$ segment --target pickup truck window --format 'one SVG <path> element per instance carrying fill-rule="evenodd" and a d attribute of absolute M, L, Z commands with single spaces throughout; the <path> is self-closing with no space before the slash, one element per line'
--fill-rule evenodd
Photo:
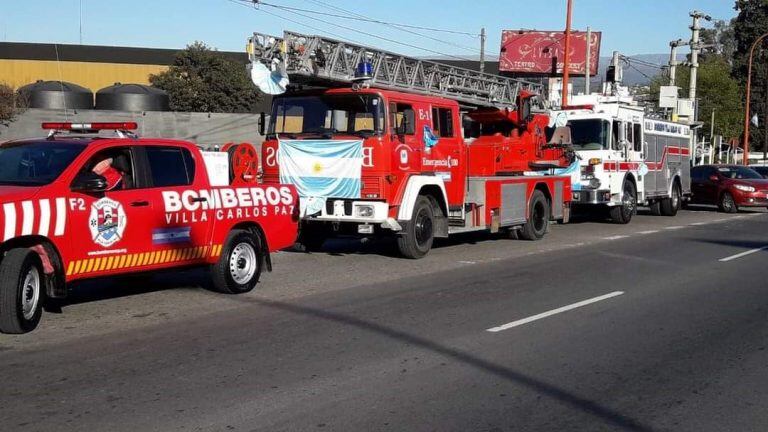
<path fill-rule="evenodd" d="M 0 185 L 27 186 L 39 186 L 51 183 L 63 172 L 86 147 L 86 144 L 74 143 L 63 143 L 47 141 L 40 142 L 8 143 L 0 146 Z"/>
<path fill-rule="evenodd" d="M 104 177 L 108 185 L 108 190 L 128 190 L 137 188 L 135 175 L 136 171 L 134 166 L 132 150 L 128 147 L 116 147 L 107 149 L 98 152 L 88 160 L 81 170 L 80 174 L 90 172 Z"/>
<path fill-rule="evenodd" d="M 151 173 L 153 187 L 167 187 L 184 186 L 192 184 L 194 180 L 195 170 L 194 161 L 190 153 L 187 149 L 176 147 L 149 146 L 145 147 Z"/>

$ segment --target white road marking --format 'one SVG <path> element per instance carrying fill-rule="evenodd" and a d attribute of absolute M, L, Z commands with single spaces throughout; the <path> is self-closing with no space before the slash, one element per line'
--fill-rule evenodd
<path fill-rule="evenodd" d="M 658 230 L 648 230 L 646 231 L 641 231 L 636 234 L 640 234 L 645 235 L 650 234 L 657 233 L 660 231 Z"/>
<path fill-rule="evenodd" d="M 623 295 L 624 291 L 616 291 L 611 293 L 575 303 L 532 316 L 495 327 L 487 329 L 488 332 L 498 332 L 506 330 L 545 318 L 581 307 L 618 296 Z"/>
<path fill-rule="evenodd" d="M 458 261 L 459 263 L 464 264 L 476 264 L 476 261 Z"/>
<path fill-rule="evenodd" d="M 40 207 L 40 221 L 39 225 L 38 234 L 42 236 L 48 236 L 49 229 L 50 225 L 50 201 L 47 199 L 43 199 L 39 201 Z"/>
<path fill-rule="evenodd" d="M 61 236 L 64 234 L 66 222 L 66 202 L 64 198 L 56 198 L 56 220 L 54 236 Z"/>
<path fill-rule="evenodd" d="M 21 203 L 23 212 L 22 227 L 21 235 L 28 235 L 32 234 L 33 227 L 34 223 L 34 210 L 32 201 L 27 200 Z"/>
<path fill-rule="evenodd" d="M 615 236 L 604 237 L 603 240 L 616 240 L 630 237 L 627 235 L 613 235 Z"/>
<path fill-rule="evenodd" d="M 666 227 L 663 229 L 668 230 L 676 230 L 685 228 L 685 226 L 669 226 L 671 227 Z"/>
<path fill-rule="evenodd" d="M 753 249 L 720 259 L 719 261 L 722 262 L 726 262 L 730 261 L 747 256 L 760 251 L 768 249 L 768 245 L 767 245 L 760 248 Z"/>
<path fill-rule="evenodd" d="M 5 203 L 3 206 L 5 220 L 4 233 L 4 241 L 10 240 L 15 236 L 16 224 L 16 212 L 15 207 L 13 203 Z"/>
<path fill-rule="evenodd" d="M 711 222 L 696 222 L 694 223 L 689 224 L 692 226 L 700 226 L 705 225 Z"/>

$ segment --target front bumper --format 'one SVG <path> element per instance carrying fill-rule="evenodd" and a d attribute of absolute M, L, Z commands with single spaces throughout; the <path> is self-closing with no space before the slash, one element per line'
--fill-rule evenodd
<path fill-rule="evenodd" d="M 378 225 L 382 228 L 394 231 L 399 231 L 403 228 L 398 221 L 389 216 L 389 207 L 388 203 L 380 201 L 367 201 L 357 200 L 328 198 L 325 205 L 320 212 L 313 215 L 303 217 L 302 219 L 307 222 L 319 222 L 346 223 L 362 225 Z"/>
<path fill-rule="evenodd" d="M 611 202 L 611 194 L 610 190 L 594 189 L 581 189 L 572 191 L 572 203 L 577 205 L 586 204 L 607 204 Z"/>
<path fill-rule="evenodd" d="M 768 207 L 768 192 L 764 191 L 748 192 L 744 192 L 737 189 L 733 189 L 732 195 L 733 193 L 734 200 L 738 207 Z"/>

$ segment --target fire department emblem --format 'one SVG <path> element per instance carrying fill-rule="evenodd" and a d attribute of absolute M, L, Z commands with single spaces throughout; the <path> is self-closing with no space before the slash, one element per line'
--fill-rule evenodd
<path fill-rule="evenodd" d="M 93 241 L 98 244 L 104 247 L 109 247 L 121 239 L 123 235 L 127 222 L 127 218 L 122 205 L 118 202 L 106 197 L 98 200 L 92 205 L 89 220 L 89 226 Z"/>

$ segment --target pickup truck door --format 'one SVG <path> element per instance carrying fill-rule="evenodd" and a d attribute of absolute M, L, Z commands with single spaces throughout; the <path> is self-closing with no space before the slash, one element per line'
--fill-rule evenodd
<path fill-rule="evenodd" d="M 159 144 L 141 146 L 147 169 L 148 187 L 144 192 L 146 196 L 154 205 L 152 209 L 151 222 L 145 237 L 150 249 L 161 253 L 160 266 L 172 266 L 202 263 L 211 252 L 210 247 L 211 230 L 215 223 L 216 211 L 212 209 L 214 199 L 209 196 L 211 190 L 200 152 L 181 146 Z"/>
<path fill-rule="evenodd" d="M 153 222 L 153 202 L 147 195 L 142 183 L 137 153 L 133 147 L 114 145 L 96 149 L 79 169 L 70 186 L 71 191 L 67 201 L 67 226 L 65 235 L 71 251 L 68 258 L 67 273 L 70 277 L 89 277 L 124 272 L 131 268 L 142 268 L 150 262 L 148 255 L 151 251 L 151 229 Z M 105 161 L 118 173 L 116 185 L 114 177 L 110 177 L 111 189 L 100 192 L 78 189 L 82 179 L 89 176 L 93 178 L 94 168 Z"/>

